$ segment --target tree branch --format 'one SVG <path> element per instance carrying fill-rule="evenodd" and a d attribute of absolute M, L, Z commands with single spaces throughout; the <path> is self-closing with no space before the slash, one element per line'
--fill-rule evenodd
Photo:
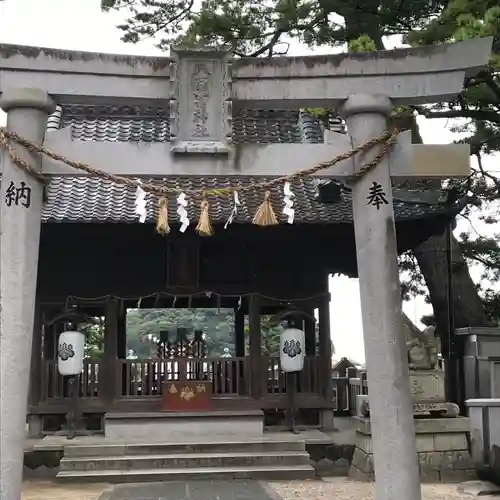
<path fill-rule="evenodd" d="M 474 260 L 484 265 L 485 267 L 493 269 L 500 269 L 499 265 L 491 261 L 477 255 L 471 255 L 465 254 L 465 257 L 469 259 Z"/>
<path fill-rule="evenodd" d="M 495 80 L 495 79 L 492 74 L 484 71 L 482 72 L 481 72 L 476 76 L 476 80 L 484 82 L 487 85 L 500 101 L 500 86 Z"/>
<path fill-rule="evenodd" d="M 468 118 L 478 120 L 488 121 L 500 124 L 500 115 L 493 111 L 481 110 L 472 110 L 466 109 L 442 111 L 432 111 L 416 106 L 413 108 L 420 114 L 428 118 Z"/>
<path fill-rule="evenodd" d="M 488 178 L 494 183 L 497 188 L 500 188 L 500 180 L 491 174 L 485 171 L 484 166 L 483 168 L 481 153 L 477 151 L 476 156 L 479 170 L 484 177 Z"/>

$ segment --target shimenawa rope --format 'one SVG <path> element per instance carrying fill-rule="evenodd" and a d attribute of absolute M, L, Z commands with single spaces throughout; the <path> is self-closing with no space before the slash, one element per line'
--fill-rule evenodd
<path fill-rule="evenodd" d="M 360 153 L 366 152 L 381 143 L 380 150 L 372 160 L 364 165 L 355 173 L 346 177 L 348 183 L 353 183 L 357 181 L 365 174 L 379 164 L 390 151 L 396 140 L 399 131 L 387 132 L 353 148 L 349 151 L 329 160 L 291 174 L 259 182 L 251 182 L 244 186 L 234 187 L 213 188 L 200 190 L 179 190 L 157 185 L 151 182 L 146 183 L 138 179 L 116 175 L 101 170 L 79 161 L 72 160 L 61 154 L 55 152 L 35 143 L 4 127 L 0 127 L 0 147 L 4 148 L 11 159 L 18 166 L 40 181 L 45 183 L 47 179 L 44 175 L 33 168 L 28 162 L 21 158 L 12 146 L 10 141 L 22 146 L 32 153 L 42 154 L 52 159 L 63 163 L 76 170 L 84 172 L 90 176 L 104 179 L 133 188 L 139 187 L 146 192 L 155 194 L 161 198 L 170 195 L 183 193 L 192 197 L 198 197 L 202 199 L 202 227 L 210 227 L 208 219 L 208 203 L 207 198 L 211 196 L 231 196 L 235 191 L 240 192 L 253 191 L 257 189 L 265 189 L 264 201 L 257 211 L 253 223 L 259 225 L 274 225 L 276 222 L 268 210 L 273 208 L 270 204 L 270 188 L 278 184 L 312 176 Z M 203 234 L 211 234 L 211 229 L 202 230 Z M 165 203 L 162 207 L 165 213 Z"/>

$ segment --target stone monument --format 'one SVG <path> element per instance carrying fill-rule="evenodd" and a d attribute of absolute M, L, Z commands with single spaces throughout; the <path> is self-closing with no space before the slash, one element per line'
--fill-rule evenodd
<path fill-rule="evenodd" d="M 438 366 L 439 342 L 435 335 L 435 327 L 427 327 L 421 332 L 404 313 L 402 324 L 407 351 L 411 392 L 413 397 L 413 414 L 415 418 L 417 453 L 421 480 L 433 482 L 440 481 L 457 481 L 466 480 L 476 477 L 468 446 L 469 419 L 459 417 L 459 408 L 456 404 L 446 401 L 444 387 L 444 371 Z M 364 480 L 374 479 L 373 454 L 371 440 L 369 395 L 359 395 L 357 403 L 359 411 L 356 433 L 356 446 L 349 475 L 354 478 Z"/>
<path fill-rule="evenodd" d="M 414 402 L 414 416 L 434 416 L 457 417 L 459 413 L 459 408 L 455 403 L 446 402 L 445 398 L 444 375 L 443 369 L 438 366 L 438 355 L 440 351 L 440 343 L 435 334 L 435 326 L 428 326 L 422 332 L 417 328 L 405 314 L 403 324 L 407 347 L 410 379 L 410 384 Z"/>
<path fill-rule="evenodd" d="M 1 380 L 1 447 L 0 497 L 4 500 L 20 500 L 24 433 L 36 288 L 42 196 L 42 185 L 35 175 L 86 175 L 69 166 L 32 152 L 39 144 L 74 161 L 100 167 L 105 173 L 148 177 L 221 175 L 226 176 L 283 176 L 323 163 L 388 133 L 388 120 L 394 105 L 452 100 L 462 91 L 464 79 L 473 76 L 488 62 L 493 39 L 484 38 L 460 43 L 362 54 L 269 58 L 243 58 L 232 61 L 229 54 L 215 50 L 172 50 L 172 57 L 141 57 L 61 51 L 32 47 L 0 46 L 0 105 L 7 114 L 7 131 L 32 140 L 30 148 L 10 143 L 35 176 L 29 174 L 4 148 L 2 152 L 2 200 L 0 212 Z M 390 152 L 378 146 L 322 170 L 316 175 L 351 182 L 353 213 L 367 367 L 369 375 L 370 406 L 378 500 L 420 500 L 420 489 L 413 412 L 406 351 L 400 328 L 401 313 L 397 253 L 391 179 L 468 177 L 470 171 L 468 146 L 463 144 L 431 146 L 411 144 L 411 132 L 400 133 Z M 140 143 L 75 141 L 68 128 L 44 133 L 48 115 L 62 101 L 80 104 L 101 102 L 133 106 L 140 102 L 168 107 L 173 141 L 153 143 L 145 147 Z M 232 107 L 271 109 L 320 107 L 339 109 L 347 124 L 349 135 L 328 133 L 323 144 L 231 144 Z M 365 166 L 380 156 L 384 158 L 367 171 Z M 28 82 L 35 82 L 39 88 L 25 88 Z"/>

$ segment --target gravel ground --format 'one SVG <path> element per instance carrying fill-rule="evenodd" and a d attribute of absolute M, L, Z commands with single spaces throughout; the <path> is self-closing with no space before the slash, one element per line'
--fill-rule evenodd
<path fill-rule="evenodd" d="M 110 487 L 109 485 L 97 484 L 73 484 L 69 485 L 58 483 L 52 481 L 30 480 L 23 483 L 23 493 L 22 500 L 97 500 L 104 491 Z"/>
<path fill-rule="evenodd" d="M 285 500 L 303 499 L 318 500 L 325 498 L 343 500 L 372 500 L 374 496 L 374 484 L 354 482 L 344 478 L 333 478 L 323 481 L 310 481 L 304 482 L 298 481 L 271 483 L 271 485 L 280 495 Z M 99 484 L 73 484 L 69 485 L 47 481 L 33 481 L 24 482 L 23 500 L 98 500 L 99 496 L 111 486 Z M 456 484 L 424 484 L 422 488 L 423 500 L 458 500 L 471 499 L 470 496 L 458 493 Z"/>
<path fill-rule="evenodd" d="M 375 498 L 374 488 L 374 483 L 364 483 L 351 481 L 343 477 L 327 479 L 321 481 L 274 483 L 271 484 L 284 500 L 304 499 L 317 500 L 325 498 L 343 500 L 371 500 Z M 426 484 L 422 486 L 422 494 L 423 500 L 453 500 L 472 499 L 469 495 L 460 494 L 457 490 L 457 484 Z"/>

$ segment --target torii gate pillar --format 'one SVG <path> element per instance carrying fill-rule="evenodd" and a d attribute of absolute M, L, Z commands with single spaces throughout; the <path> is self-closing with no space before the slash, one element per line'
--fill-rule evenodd
<path fill-rule="evenodd" d="M 407 352 L 401 324 L 401 303 L 396 235 L 394 219 L 389 161 L 387 157 L 352 186 L 353 213 L 365 351 L 370 400 L 370 413 L 373 432 L 373 450 L 377 498 L 387 500 L 420 500 L 421 496 L 412 401 L 408 371 Z M 356 94 L 349 97 L 343 107 L 342 114 L 346 119 L 348 131 L 354 147 L 387 131 L 387 120 L 392 108 L 391 100 L 387 96 Z M 356 158 L 355 170 L 358 170 L 372 158 Z M 376 186 L 379 198 L 374 198 Z"/>
<path fill-rule="evenodd" d="M 3 154 L 0 211 L 0 296 L 1 300 L 0 321 L 0 451 L 0 499 L 5 500 L 20 500 L 21 494 L 25 432 L 25 419 L 27 408 L 37 276 L 43 190 L 42 184 L 13 163 L 8 154 Z M 29 88 L 5 90 L 0 99 L 0 106 L 7 114 L 7 128 L 39 144 L 43 142 L 48 115 L 55 110 L 55 105 L 45 91 Z M 36 169 L 41 169 L 41 158 L 16 145 L 16 153 Z"/>

